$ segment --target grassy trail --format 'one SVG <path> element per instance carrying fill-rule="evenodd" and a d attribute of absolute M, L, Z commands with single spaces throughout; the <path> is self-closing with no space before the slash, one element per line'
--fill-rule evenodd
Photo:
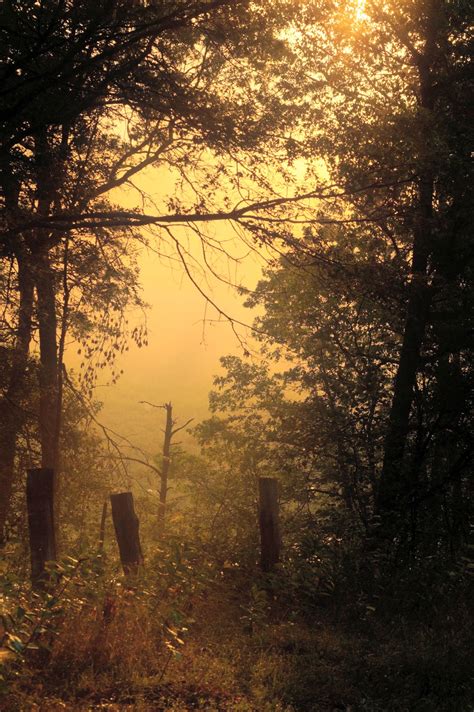
<path fill-rule="evenodd" d="M 264 599 L 250 595 L 248 587 L 221 584 L 195 596 L 189 616 L 189 629 L 178 652 L 157 645 L 154 660 L 147 653 L 145 663 L 139 654 L 147 645 L 147 622 L 141 613 L 133 623 L 128 609 L 124 619 L 116 618 L 123 635 L 105 666 L 82 655 L 80 672 L 71 668 L 68 656 L 73 645 L 80 646 L 82 631 L 77 628 L 63 636 L 47 666 L 31 666 L 28 678 L 0 703 L 0 712 L 84 712 L 88 711 L 181 712 L 192 710 L 217 712 L 468 712 L 473 690 L 467 649 L 472 636 L 472 624 L 465 625 L 460 636 L 460 623 L 436 621 L 438 627 L 397 618 L 391 622 L 374 615 L 344 623 L 331 607 L 318 609 L 309 621 L 291 622 L 286 613 L 275 607 L 269 609 Z M 102 647 L 112 646 L 112 640 L 102 640 Z"/>

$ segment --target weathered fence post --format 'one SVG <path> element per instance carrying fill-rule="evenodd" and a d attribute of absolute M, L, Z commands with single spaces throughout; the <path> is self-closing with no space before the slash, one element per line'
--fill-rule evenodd
<path fill-rule="evenodd" d="M 45 566 L 47 561 L 54 561 L 56 557 L 56 547 L 54 513 L 54 470 L 50 468 L 35 468 L 27 471 L 27 485 L 26 489 L 31 561 L 31 579 L 34 587 L 42 587 L 45 583 Z"/>
<path fill-rule="evenodd" d="M 133 495 L 130 491 L 122 493 L 110 495 L 112 514 L 117 541 L 119 549 L 121 561 L 125 575 L 137 573 L 139 566 L 143 563 L 143 559 L 139 536 L 139 520 L 134 510 Z"/>
<path fill-rule="evenodd" d="M 259 477 L 259 519 L 261 542 L 261 567 L 264 572 L 270 572 L 279 561 L 281 548 L 281 541 L 279 524 L 278 482 L 276 478 L 268 477 Z"/>

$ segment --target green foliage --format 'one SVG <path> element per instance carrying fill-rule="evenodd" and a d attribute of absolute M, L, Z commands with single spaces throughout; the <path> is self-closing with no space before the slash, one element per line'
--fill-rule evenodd
<path fill-rule="evenodd" d="M 68 388 L 64 393 L 61 441 L 61 471 L 59 476 L 57 496 L 58 500 L 59 528 L 64 549 L 83 552 L 89 551 L 97 545 L 101 511 L 104 500 L 108 499 L 111 487 L 111 478 L 117 467 L 116 462 L 110 457 L 99 433 L 92 425 L 92 418 L 97 416 L 102 406 L 97 401 L 88 405 L 78 398 L 76 390 L 72 391 Z M 17 444 L 17 454 L 13 495 L 7 523 L 8 547 L 18 554 L 17 564 L 19 568 L 26 566 L 27 550 L 27 527 L 24 492 L 27 468 L 31 466 L 31 456 L 38 457 L 39 439 L 36 417 L 39 395 L 36 382 L 38 363 L 32 358 L 29 367 L 31 379 L 28 384 L 30 410 Z M 68 378 L 75 390 L 77 383 L 73 373 Z"/>
<path fill-rule="evenodd" d="M 378 3 L 274 3 L 60 3 L 4 3 L 0 32 L 5 63 L 1 130 L 5 145 L 0 180 L 5 202 L 2 255 L 28 271 L 39 291 L 38 255 L 53 287 L 51 318 L 79 342 L 83 389 L 90 392 L 101 369 L 111 368 L 113 381 L 128 335 L 140 346 L 147 343 L 146 328 L 128 326 L 126 311 L 145 308 L 140 297 L 134 240 L 143 240 L 136 228 L 155 219 L 117 208 L 109 196 L 147 166 L 160 166 L 170 174 L 171 194 L 158 197 L 160 247 L 186 260 L 171 222 L 222 211 L 287 189 L 301 158 L 311 198 L 285 212 L 279 197 L 263 217 L 238 215 L 256 245 L 270 245 L 278 251 L 246 305 L 261 309 L 255 324 L 261 350 L 259 363 L 227 355 L 210 397 L 211 417 L 195 428 L 200 455 L 174 454 L 166 529 L 156 549 L 155 505 L 148 496 L 138 501 L 148 551 L 146 569 L 124 581 L 109 542 L 103 557 L 68 559 L 51 566 L 46 590 L 32 594 L 25 582 L 25 526 L 19 477 L 11 514 L 13 572 L 6 567 L 3 588 L 4 681 L 19 698 L 41 680 L 54 696 L 65 683 L 64 697 L 137 703 L 141 683 L 155 708 L 174 673 L 196 685 L 182 697 L 187 708 L 259 710 L 451 711 L 471 709 L 473 693 L 465 650 L 472 645 L 472 476 L 472 163 L 468 65 L 470 13 L 466 3 L 405 2 L 389 8 Z M 79 552 L 94 550 L 101 505 L 109 489 L 111 463 L 84 410 L 70 394 L 65 399 L 62 445 L 61 535 L 66 547 Z M 280 478 L 284 554 L 281 564 L 268 577 L 258 574 L 257 481 L 268 474 Z M 17 469 L 39 454 L 37 423 L 28 415 L 18 430 Z M 38 410 L 39 393 L 27 381 L 39 368 L 31 360 L 19 395 Z M 2 364 L 11 371 L 14 340 L 6 317 Z M 15 268 L 0 272 L 0 287 L 6 294 L 19 289 Z M 387 469 L 392 434 L 399 435 L 397 468 Z M 393 514 L 394 525 L 384 529 L 384 508 Z M 204 257 L 214 241 L 201 232 Z M 223 680 L 245 697 L 227 696 Z M 389 471 L 388 499 L 379 505 Z"/>
<path fill-rule="evenodd" d="M 13 655 L 1 661 L 5 695 L 35 684 L 37 675 L 52 688 L 67 674 L 70 686 L 79 686 L 90 670 L 108 680 L 114 678 L 122 687 L 136 675 L 152 675 L 160 681 L 172 660 L 180 660 L 187 635 L 194 623 L 193 606 L 215 577 L 213 570 L 191 546 L 175 541 L 171 546 L 155 551 L 139 577 L 129 581 L 120 576 L 99 556 L 76 559 L 69 557 L 48 566 L 48 581 L 44 590 L 32 592 L 14 572 L 7 569 L 3 580 L 1 601 L 3 628 L 1 646 Z"/>
<path fill-rule="evenodd" d="M 250 591 L 249 602 L 243 607 L 243 614 L 241 619 L 248 632 L 253 634 L 260 631 L 269 624 L 269 615 L 271 611 L 271 606 L 268 592 L 257 584 L 253 584 Z"/>
<path fill-rule="evenodd" d="M 77 594 L 78 583 L 82 588 L 84 577 L 91 577 L 96 567 L 85 568 L 82 561 L 69 557 L 59 561 L 50 563 L 47 569 L 47 585 L 45 590 L 29 594 L 20 581 L 11 574 L 4 579 L 1 594 L 1 614 L 3 629 L 0 645 L 15 655 L 14 660 L 7 659 L 8 674 L 3 674 L 2 681 L 5 687 L 9 677 L 17 678 L 22 675 L 22 670 L 29 665 L 32 653 L 39 659 L 41 654 L 50 655 L 53 638 L 59 634 L 61 626 L 61 618 L 66 607 L 78 611 L 84 602 Z"/>

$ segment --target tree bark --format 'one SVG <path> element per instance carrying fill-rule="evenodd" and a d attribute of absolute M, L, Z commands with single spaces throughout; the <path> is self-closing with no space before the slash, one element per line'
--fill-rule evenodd
<path fill-rule="evenodd" d="M 420 187 L 420 203 L 418 224 L 415 230 L 412 267 L 412 278 L 404 332 L 398 367 L 395 379 L 394 390 L 385 442 L 383 467 L 377 493 L 376 510 L 383 518 L 403 506 L 404 499 L 410 489 L 403 463 L 407 438 L 409 431 L 409 421 L 413 400 L 415 382 L 419 366 L 422 346 L 429 314 L 431 299 L 431 289 L 427 282 L 427 269 L 430 249 L 433 182 L 431 178 L 425 178 Z"/>
<path fill-rule="evenodd" d="M 18 256 L 18 274 L 19 308 L 15 343 L 13 351 L 7 388 L 0 404 L 0 545 L 5 541 L 5 526 L 10 508 L 14 477 L 14 465 L 18 435 L 25 420 L 25 412 L 22 407 L 21 401 L 25 388 L 25 380 L 27 369 L 32 327 L 33 297 L 33 279 L 30 266 L 24 256 Z"/>
<path fill-rule="evenodd" d="M 428 267 L 433 248 L 433 221 L 434 169 L 427 164 L 421 169 L 418 184 L 418 203 L 413 230 L 413 251 L 409 295 L 402 343 L 385 440 L 383 465 L 376 497 L 376 512 L 382 520 L 382 531 L 391 538 L 397 516 L 403 509 L 413 490 L 415 484 L 404 466 L 404 457 L 410 425 L 410 416 L 414 395 L 414 390 L 432 297 L 432 290 L 428 282 Z M 424 52 L 418 59 L 419 83 L 420 91 L 419 104 L 423 112 L 432 112 L 434 105 L 432 66 L 434 61 L 437 34 L 435 10 L 429 26 Z M 430 137 L 426 141 L 431 144 Z"/>
<path fill-rule="evenodd" d="M 55 291 L 55 276 L 50 264 L 48 253 L 43 253 L 38 260 L 36 279 L 36 284 L 40 349 L 40 367 L 39 380 L 40 392 L 39 425 L 42 459 L 42 467 L 57 468 L 57 445 L 56 431 L 58 404 L 58 369 L 57 346 L 57 325 Z"/>

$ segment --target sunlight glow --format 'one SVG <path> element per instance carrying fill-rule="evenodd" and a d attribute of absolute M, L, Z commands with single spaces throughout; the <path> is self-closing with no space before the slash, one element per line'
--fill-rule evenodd
<path fill-rule="evenodd" d="M 357 22 L 364 21 L 367 17 L 367 16 L 365 12 L 366 0 L 357 0 L 356 2 L 355 13 L 355 18 Z"/>

